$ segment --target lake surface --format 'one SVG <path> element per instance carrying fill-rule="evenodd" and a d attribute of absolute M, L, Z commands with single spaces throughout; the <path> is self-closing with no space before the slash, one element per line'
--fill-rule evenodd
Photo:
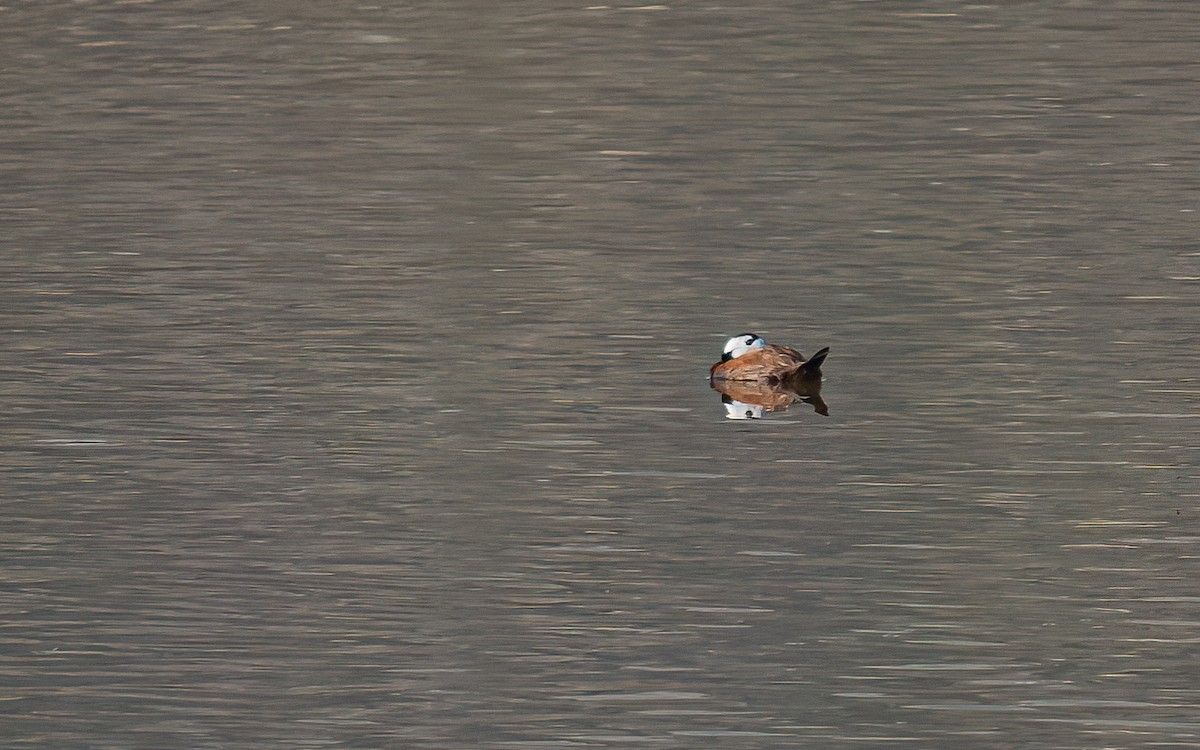
<path fill-rule="evenodd" d="M 426 4 L 27 3 L 3 9 L 0 113 L 3 529 L 0 735 L 6 748 L 1192 748 L 1200 744 L 1200 375 L 1200 145 L 1200 6 L 1132 0 L 1081 2 L 596 5 L 537 2 Z M 826 345 L 824 416 L 805 403 L 752 420 L 730 420 L 706 373 L 726 338 L 747 330 L 810 353 Z"/>

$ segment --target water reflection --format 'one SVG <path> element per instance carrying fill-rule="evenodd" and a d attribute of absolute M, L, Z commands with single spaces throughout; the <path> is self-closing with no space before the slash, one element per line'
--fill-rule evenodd
<path fill-rule="evenodd" d="M 775 384 L 755 381 L 710 380 L 710 386 L 721 394 L 721 399 L 728 419 L 760 419 L 772 412 L 783 412 L 796 403 L 810 404 L 816 413 L 825 416 L 829 416 L 829 409 L 821 394 L 821 377 L 817 375 L 792 377 Z"/>

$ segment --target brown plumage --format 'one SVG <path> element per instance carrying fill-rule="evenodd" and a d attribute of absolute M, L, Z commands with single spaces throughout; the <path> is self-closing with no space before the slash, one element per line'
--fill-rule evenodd
<path fill-rule="evenodd" d="M 776 383 L 795 378 L 820 378 L 820 367 L 830 350 L 826 347 L 807 360 L 799 351 L 786 346 L 766 344 L 752 334 L 743 334 L 751 348 L 746 350 L 744 344 L 740 348 L 740 356 L 730 357 L 713 365 L 710 370 L 710 380 L 737 380 Z M 736 344 L 739 337 L 734 337 L 727 346 L 726 353 L 730 354 L 730 346 Z"/>
<path fill-rule="evenodd" d="M 821 396 L 821 377 L 801 377 L 790 377 L 776 383 L 754 380 L 712 379 L 709 385 L 721 394 L 725 403 L 732 402 L 761 408 L 764 412 L 773 412 L 786 411 L 793 403 L 802 402 L 812 405 L 817 414 L 828 416 L 829 408 Z"/>

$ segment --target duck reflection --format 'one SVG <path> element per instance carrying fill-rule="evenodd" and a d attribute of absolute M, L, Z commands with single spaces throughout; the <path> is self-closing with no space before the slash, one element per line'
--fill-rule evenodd
<path fill-rule="evenodd" d="M 721 394 L 727 419 L 760 419 L 770 412 L 783 412 L 796 403 L 805 403 L 811 405 L 816 413 L 825 416 L 829 414 L 828 406 L 821 396 L 821 378 L 819 374 L 813 376 L 793 376 L 774 382 L 720 380 L 710 380 L 710 386 Z"/>

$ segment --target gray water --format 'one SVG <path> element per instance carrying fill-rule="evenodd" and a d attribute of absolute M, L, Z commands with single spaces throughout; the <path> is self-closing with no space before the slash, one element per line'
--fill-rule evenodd
<path fill-rule="evenodd" d="M 231 4 L 184 2 L 18 3 L 0 13 L 0 299 L 3 430 L 0 745 L 13 748 L 880 748 L 1192 748 L 1200 744 L 1200 474 L 1198 468 L 1200 7 L 1174 2 L 857 2 L 642 6 L 524 2 L 437 4 Z M 732 422 L 706 377 L 726 338 L 746 330 L 809 353 L 827 345 L 823 417 L 808 404 Z"/>

